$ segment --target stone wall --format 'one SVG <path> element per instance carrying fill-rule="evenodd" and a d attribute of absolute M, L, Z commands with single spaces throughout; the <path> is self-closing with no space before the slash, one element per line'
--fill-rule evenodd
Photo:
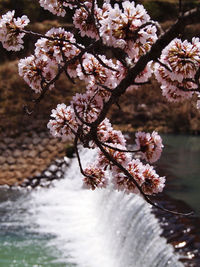
<path fill-rule="evenodd" d="M 7 137 L 1 138 L 0 143 L 0 186 L 5 184 L 9 185 L 20 184 L 26 179 L 30 179 L 36 176 L 39 176 L 43 171 L 47 169 L 50 164 L 56 159 L 65 157 L 66 152 L 66 144 L 56 139 L 51 137 L 48 132 L 43 132 L 39 133 L 35 132 L 25 132 L 15 137 Z"/>

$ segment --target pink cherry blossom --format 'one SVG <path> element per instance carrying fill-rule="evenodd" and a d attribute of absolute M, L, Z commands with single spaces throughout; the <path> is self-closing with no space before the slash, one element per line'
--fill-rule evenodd
<path fill-rule="evenodd" d="M 35 53 L 36 56 L 39 57 L 42 55 L 44 55 L 49 58 L 49 61 L 53 61 L 53 63 L 64 65 L 64 63 L 71 59 L 80 53 L 80 49 L 78 48 L 77 47 L 76 41 L 73 34 L 70 32 L 66 31 L 62 28 L 53 28 L 44 35 L 50 38 L 46 39 L 48 38 L 42 38 L 37 41 L 35 45 L 36 46 Z"/>
<path fill-rule="evenodd" d="M 143 132 L 137 132 L 136 135 L 136 141 L 137 149 L 140 150 L 142 157 L 143 158 L 147 161 L 152 162 L 150 163 L 157 161 L 160 157 L 162 150 L 163 146 L 161 136 L 156 132 L 154 130 L 152 134 Z"/>
<path fill-rule="evenodd" d="M 108 178 L 106 177 L 106 173 L 100 168 L 99 168 L 93 164 L 94 165 L 90 165 L 84 170 L 85 176 L 83 179 L 83 187 L 89 189 L 95 190 L 97 188 L 104 188 L 107 186 L 108 182 Z"/>
<path fill-rule="evenodd" d="M 143 170 L 142 174 L 144 178 L 144 181 L 141 187 L 144 193 L 148 195 L 156 194 L 157 193 L 162 192 L 163 189 L 165 184 L 165 177 L 159 177 L 159 176 L 155 171 L 152 166 L 151 167 L 148 163 L 145 167 L 144 172 Z"/>
<path fill-rule="evenodd" d="M 125 50 L 131 58 L 134 58 L 140 56 L 150 50 L 153 43 L 157 40 L 156 27 L 153 25 L 147 25 L 143 27 L 142 26 L 151 19 L 142 5 L 137 5 L 135 6 L 134 2 L 124 1 L 122 4 L 123 8 L 123 12 L 120 8 L 118 4 L 115 4 L 113 8 L 110 4 L 105 4 L 105 8 L 103 5 L 103 10 L 101 19 L 99 21 L 101 25 L 100 30 L 100 35 L 103 40 L 103 42 L 109 46 L 117 47 Z"/>
<path fill-rule="evenodd" d="M 121 146 L 125 147 L 126 143 L 126 141 L 124 136 L 121 131 L 118 130 L 114 130 L 112 126 L 111 125 L 110 121 L 106 118 L 100 124 L 97 129 L 97 134 L 100 141 L 104 143 L 108 143 L 116 145 L 117 144 L 121 145 Z"/>
<path fill-rule="evenodd" d="M 75 136 L 76 132 L 78 128 L 78 124 L 76 120 L 73 108 L 70 106 L 66 107 L 66 105 L 64 104 L 58 104 L 56 109 L 53 109 L 52 112 L 51 117 L 54 118 L 50 120 L 47 126 L 50 130 L 50 132 L 54 137 L 58 137 L 63 138 L 61 139 L 65 141 L 68 140 L 72 140 Z"/>
<path fill-rule="evenodd" d="M 109 145 L 114 148 L 110 148 L 105 146 L 104 148 L 105 150 L 109 155 L 112 158 L 118 163 L 125 167 L 126 166 L 127 166 L 131 159 L 131 157 L 130 153 L 119 151 L 118 149 L 122 150 L 126 150 L 126 147 L 119 144 L 114 144 L 110 143 L 112 144 L 106 144 Z M 107 156 L 106 157 L 102 151 L 99 151 L 98 156 L 98 166 L 103 168 L 105 169 L 109 168 L 112 169 L 114 165 Z"/>
<path fill-rule="evenodd" d="M 23 48 L 23 42 L 22 38 L 24 37 L 25 33 L 22 32 L 23 28 L 28 25 L 29 21 L 28 17 L 24 15 L 20 18 L 14 18 L 15 12 L 16 11 L 8 11 L 7 13 L 0 18 L 0 40 L 2 43 L 3 47 L 9 51 L 11 50 L 16 51 L 18 51 Z"/>
<path fill-rule="evenodd" d="M 92 17 L 91 12 L 92 3 L 88 2 L 85 2 L 85 6 L 86 7 L 82 6 L 80 8 L 75 11 L 73 19 L 74 26 L 80 30 L 80 33 L 82 37 L 86 35 L 87 36 L 94 39 L 99 39 L 97 26 L 97 22 L 95 18 L 97 17 L 99 12 L 100 12 L 100 9 L 95 5 Z"/>
<path fill-rule="evenodd" d="M 191 43 L 186 40 L 182 41 L 176 38 L 163 50 L 161 55 L 160 60 L 163 64 L 155 63 L 155 74 L 156 78 L 161 84 L 162 93 L 169 101 L 173 102 L 177 102 L 182 101 L 185 99 L 191 98 L 194 93 L 193 89 L 198 87 L 195 81 L 195 76 L 200 66 L 200 45 L 199 38 L 193 38 Z M 167 67 L 163 66 L 166 65 Z"/>
<path fill-rule="evenodd" d="M 92 95 L 88 93 L 82 94 L 77 93 L 72 99 L 71 104 L 77 113 L 77 115 L 79 118 L 79 120 L 82 120 L 88 123 L 91 123 L 95 121 L 102 108 L 102 103 L 103 105 L 101 98 L 97 96 L 95 97 Z"/>
<path fill-rule="evenodd" d="M 64 6 L 64 3 L 67 3 L 67 1 L 57 0 L 39 0 L 40 5 L 45 9 L 58 16 L 60 16 L 64 17 L 66 13 Z"/>
<path fill-rule="evenodd" d="M 19 75 L 22 76 L 25 81 L 35 92 L 36 93 L 40 93 L 43 89 L 49 83 L 53 80 L 56 74 L 57 70 L 55 64 L 49 64 L 51 63 L 45 55 L 41 55 L 41 57 L 37 58 L 33 55 L 26 58 L 20 60 L 18 66 L 19 71 Z M 49 87 L 49 89 L 51 89 L 55 86 L 52 82 Z"/>
<path fill-rule="evenodd" d="M 134 182 L 134 181 L 140 186 L 142 185 L 144 181 L 144 177 L 142 173 L 143 172 L 145 167 L 144 166 L 141 162 L 141 161 L 137 159 L 134 159 L 128 163 L 127 169 L 132 177 L 132 179 L 129 178 L 131 177 L 126 177 L 126 175 L 121 173 L 121 171 L 119 168 L 115 168 L 115 173 L 113 173 L 113 182 L 117 190 L 124 191 L 127 193 L 139 193 L 139 191 Z"/>

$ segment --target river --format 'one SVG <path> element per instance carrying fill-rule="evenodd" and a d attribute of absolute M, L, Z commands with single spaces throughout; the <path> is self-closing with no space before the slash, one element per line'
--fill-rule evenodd
<path fill-rule="evenodd" d="M 51 188 L 39 188 L 31 192 L 24 189 L 15 189 L 1 188 L 0 197 L 0 267 L 68 267 L 72 266 L 85 267 L 167 267 L 178 267 L 183 265 L 178 261 L 178 255 L 173 254 L 173 249 L 160 234 L 162 232 L 157 220 L 151 212 L 151 208 L 138 196 L 124 195 L 111 189 L 94 192 L 82 189 L 79 171 L 76 160 L 74 159 L 63 180 L 55 181 Z M 165 146 L 164 152 L 158 163 L 158 168 L 168 176 L 168 191 L 171 196 L 185 201 L 191 205 L 196 212 L 200 212 L 199 206 L 200 200 L 199 192 L 200 186 L 199 178 L 200 164 L 200 137 L 186 136 L 162 135 Z M 85 162 L 89 159 L 93 160 L 94 155 L 87 151 L 82 156 Z"/>

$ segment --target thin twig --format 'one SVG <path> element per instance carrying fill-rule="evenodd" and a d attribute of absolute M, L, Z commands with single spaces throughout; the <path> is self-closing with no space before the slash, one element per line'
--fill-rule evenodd
<path fill-rule="evenodd" d="M 115 147 L 112 146 L 102 142 L 99 140 L 100 143 L 104 146 L 109 148 L 120 152 L 131 153 L 136 153 L 142 151 L 140 149 L 138 150 L 132 150 L 122 149 Z"/>
<path fill-rule="evenodd" d="M 162 62 L 158 59 L 154 60 L 157 62 L 166 69 L 171 72 L 172 72 L 172 69 L 168 66 Z"/>

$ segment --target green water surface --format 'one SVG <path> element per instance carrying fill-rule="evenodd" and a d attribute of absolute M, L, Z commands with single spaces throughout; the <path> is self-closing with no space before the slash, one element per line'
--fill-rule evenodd
<path fill-rule="evenodd" d="M 162 167 L 164 175 L 165 173 L 167 180 L 169 176 L 169 184 L 173 186 L 169 186 L 169 194 L 173 197 L 184 201 L 190 205 L 195 211 L 200 216 L 200 136 L 174 135 L 162 135 L 163 141 L 165 145 L 162 156 L 158 163 L 158 165 Z"/>

